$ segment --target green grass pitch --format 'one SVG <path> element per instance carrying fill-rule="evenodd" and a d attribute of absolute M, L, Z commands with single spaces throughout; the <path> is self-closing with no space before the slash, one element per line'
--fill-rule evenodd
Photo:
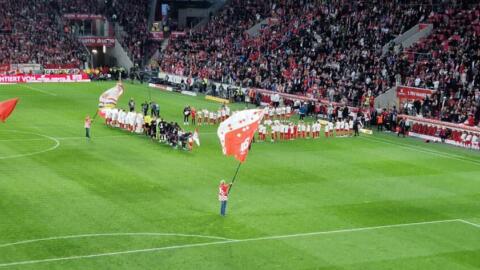
<path fill-rule="evenodd" d="M 91 143 L 84 140 L 83 117 L 95 114 L 100 94 L 115 83 L 86 83 L 82 84 L 39 84 L 0 86 L 0 100 L 16 97 L 22 99 L 7 124 L 0 124 L 0 269 L 341 269 L 480 269 L 480 153 L 383 134 L 353 138 L 339 138 L 273 143 L 255 143 L 240 173 L 230 198 L 226 218 L 220 217 L 216 191 L 219 179 L 231 179 L 237 164 L 234 159 L 222 156 L 215 127 L 200 127 L 201 147 L 191 152 L 180 151 L 122 131 L 108 128 L 98 121 L 93 124 Z M 161 114 L 168 120 L 181 121 L 182 108 L 187 104 L 200 108 L 218 108 L 219 104 L 188 96 L 160 91 L 126 83 L 126 91 L 119 105 L 125 107 L 130 96 L 136 100 L 137 106 L 150 96 L 161 105 Z"/>

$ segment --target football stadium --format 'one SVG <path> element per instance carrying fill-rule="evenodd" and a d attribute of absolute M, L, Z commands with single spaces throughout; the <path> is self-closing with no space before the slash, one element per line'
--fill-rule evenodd
<path fill-rule="evenodd" d="M 480 2 L 471 0 L 184 0 L 0 0 L 0 269 L 386 269 L 480 269 Z"/>

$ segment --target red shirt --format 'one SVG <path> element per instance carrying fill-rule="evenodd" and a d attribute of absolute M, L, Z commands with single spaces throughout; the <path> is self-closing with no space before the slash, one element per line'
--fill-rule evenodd
<path fill-rule="evenodd" d="M 220 186 L 220 190 L 223 195 L 229 194 L 228 193 L 229 185 L 227 184 L 221 184 Z"/>
<path fill-rule="evenodd" d="M 219 199 L 220 201 L 224 201 L 228 200 L 228 191 L 230 186 L 227 184 L 220 184 L 219 189 Z"/>

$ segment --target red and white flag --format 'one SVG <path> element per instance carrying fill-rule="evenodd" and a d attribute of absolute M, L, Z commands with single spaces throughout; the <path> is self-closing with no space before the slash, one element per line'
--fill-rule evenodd
<path fill-rule="evenodd" d="M 0 121 L 5 122 L 5 121 L 11 114 L 15 108 L 19 99 L 18 98 L 14 98 L 14 99 L 7 100 L 2 102 L 0 102 Z"/>
<path fill-rule="evenodd" d="M 120 82 L 114 87 L 109 89 L 103 93 L 102 94 L 99 99 L 99 107 L 102 108 L 111 108 L 115 107 L 120 97 L 124 92 L 124 88 L 122 83 Z"/>
<path fill-rule="evenodd" d="M 99 108 L 98 113 L 102 118 L 106 118 L 106 110 L 110 109 L 115 108 L 119 98 L 123 95 L 124 91 L 124 88 L 122 83 L 121 80 L 120 80 L 115 87 L 111 88 L 107 90 L 103 93 L 102 94 L 99 99 Z"/>
<path fill-rule="evenodd" d="M 264 115 L 264 111 L 259 109 L 252 109 L 250 110 L 244 110 L 236 113 L 220 124 L 217 133 L 221 143 L 224 155 L 233 156 L 241 162 L 244 162 L 248 153 L 253 137 Z"/>

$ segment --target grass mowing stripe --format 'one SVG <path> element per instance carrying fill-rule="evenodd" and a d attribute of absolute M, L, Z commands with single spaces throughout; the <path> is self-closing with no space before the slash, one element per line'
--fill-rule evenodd
<path fill-rule="evenodd" d="M 362 136 L 361 139 L 372 141 L 380 142 L 393 145 L 407 149 L 413 150 L 419 152 L 431 154 L 436 155 L 442 157 L 449 158 L 461 161 L 472 162 L 470 163 L 480 164 L 480 161 L 475 160 L 463 157 L 458 155 L 445 153 L 446 152 L 441 152 L 416 146 L 411 146 L 406 144 L 400 143 L 396 143 L 378 138 L 375 138 Z"/>
<path fill-rule="evenodd" d="M 448 220 L 443 220 L 407 223 L 366 227 L 347 229 L 342 229 L 336 230 L 293 234 L 252 238 L 233 240 L 217 241 L 204 243 L 192 244 L 178 245 L 154 248 L 131 250 L 115 252 L 104 253 L 85 255 L 55 258 L 36 260 L 12 262 L 8 263 L 1 263 L 0 267 L 7 267 L 11 266 L 33 264 L 53 262 L 62 261 L 82 259 L 101 257 L 140 253 L 153 252 L 165 250 L 183 249 L 184 248 L 201 247 L 215 245 L 221 245 L 233 243 L 252 242 L 256 241 L 284 239 L 288 238 L 303 237 L 343 233 L 357 232 L 381 229 L 413 226 L 433 224 L 458 222 L 465 223 L 462 219 L 450 219 Z"/>
<path fill-rule="evenodd" d="M 39 92 L 52 96 L 56 96 L 58 95 L 53 93 L 37 88 L 33 87 L 23 84 L 20 85 L 20 86 L 25 88 L 28 89 Z"/>

